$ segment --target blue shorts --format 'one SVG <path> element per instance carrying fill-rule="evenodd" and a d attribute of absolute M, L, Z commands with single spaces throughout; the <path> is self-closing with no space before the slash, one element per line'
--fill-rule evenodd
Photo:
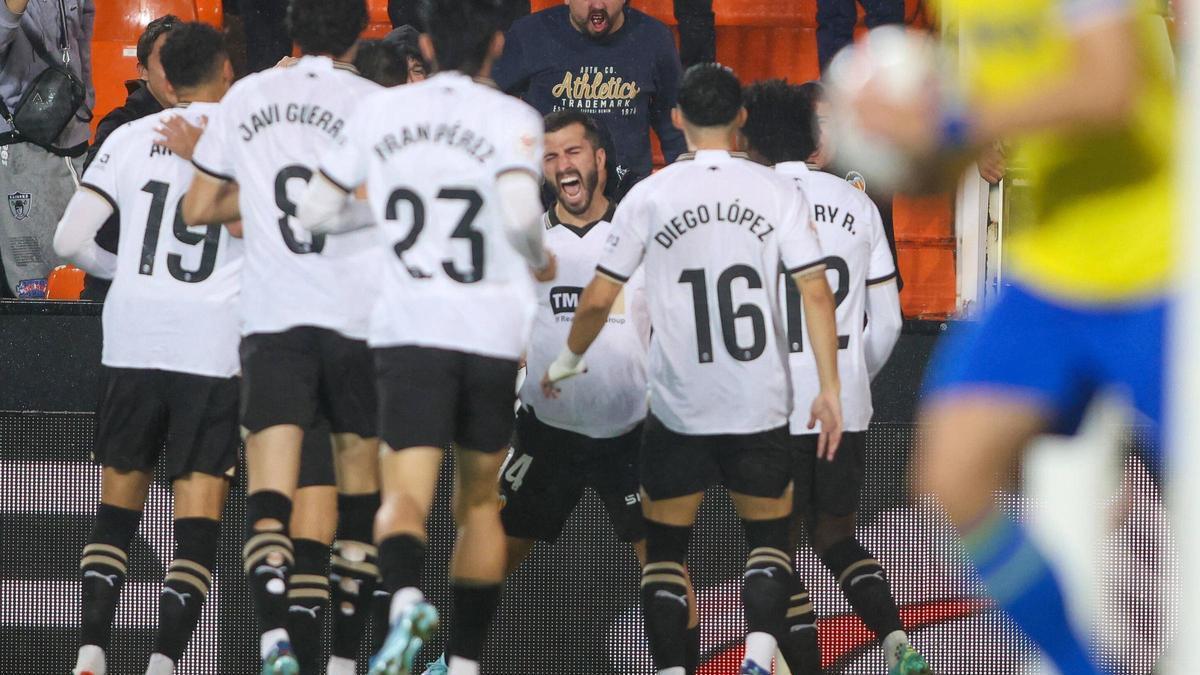
<path fill-rule="evenodd" d="M 1074 306 L 1037 295 L 1018 284 L 1006 288 L 996 304 L 979 321 L 960 325 L 939 344 L 926 377 L 924 399 L 938 398 L 966 390 L 991 391 L 1028 398 L 1049 412 L 1050 432 L 1071 434 L 1077 430 L 1083 414 L 1094 395 L 1103 390 L 1117 390 L 1154 426 L 1147 458 L 1157 470 L 1161 458 L 1163 418 L 1165 333 L 1168 302 L 1163 298 L 1116 306 Z"/>

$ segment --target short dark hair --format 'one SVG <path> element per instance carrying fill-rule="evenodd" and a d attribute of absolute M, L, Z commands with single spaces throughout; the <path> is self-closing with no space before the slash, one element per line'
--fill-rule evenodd
<path fill-rule="evenodd" d="M 353 63 L 361 75 L 384 87 L 391 87 L 406 83 L 408 76 L 407 61 L 396 53 L 389 45 L 380 40 L 365 40 L 360 42 Z"/>
<path fill-rule="evenodd" d="M 702 127 L 724 126 L 733 122 L 742 106 L 742 89 L 737 77 L 728 67 L 715 63 L 701 63 L 692 66 L 684 73 L 678 96 L 678 105 L 683 115 L 689 123 Z"/>
<path fill-rule="evenodd" d="M 408 69 L 408 59 L 412 58 L 419 62 L 427 73 L 431 68 L 421 52 L 419 45 L 419 38 L 420 32 L 412 26 L 405 24 L 397 27 L 385 35 L 381 42 L 388 47 L 404 62 L 407 75 Z"/>
<path fill-rule="evenodd" d="M 562 110 L 550 113 L 544 117 L 544 129 L 546 134 L 555 132 L 574 124 L 578 124 L 583 127 L 585 137 L 592 145 L 594 149 L 605 148 L 599 126 L 591 116 L 576 110 Z"/>
<path fill-rule="evenodd" d="M 423 23 L 433 42 L 437 69 L 441 71 L 454 70 L 469 75 L 476 75 L 483 65 L 495 35 L 503 30 L 505 13 L 496 0 L 424 0 L 422 5 Z"/>
<path fill-rule="evenodd" d="M 177 89 L 185 89 L 200 85 L 220 76 L 222 67 L 228 56 L 223 34 L 210 25 L 200 22 L 180 22 L 167 36 L 162 47 L 160 56 L 167 80 Z"/>
<path fill-rule="evenodd" d="M 149 22 L 138 39 L 136 50 L 137 64 L 144 66 L 148 66 L 148 60 L 153 50 L 154 45 L 158 38 L 174 29 L 181 21 L 179 17 L 172 14 L 168 14 L 159 17 Z"/>
<path fill-rule="evenodd" d="M 804 161 L 816 150 L 817 138 L 814 116 L 815 101 L 809 89 L 778 79 L 755 82 L 745 88 L 744 103 L 748 116 L 742 131 L 754 150 L 772 164 L 791 161 Z"/>
<path fill-rule="evenodd" d="M 365 0 L 291 0 L 287 14 L 287 26 L 289 35 L 304 54 L 324 54 L 336 56 L 342 55 L 352 47 L 368 24 L 368 14 Z"/>

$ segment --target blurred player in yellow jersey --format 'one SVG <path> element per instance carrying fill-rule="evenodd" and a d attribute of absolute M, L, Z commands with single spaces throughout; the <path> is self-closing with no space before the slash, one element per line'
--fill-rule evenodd
<path fill-rule="evenodd" d="M 1069 621 L 1057 579 L 1023 527 L 997 510 L 992 496 L 1033 437 L 1044 432 L 1073 432 L 1092 396 L 1100 389 L 1121 391 L 1148 420 L 1161 427 L 1164 321 L 1173 242 L 1171 156 L 1174 120 L 1170 52 L 1161 45 L 1162 20 L 1154 2 L 1134 0 L 943 0 L 941 7 L 960 42 L 967 105 L 947 111 L 931 98 L 898 104 L 872 89 L 854 102 L 865 127 L 921 155 L 939 149 L 981 147 L 999 138 L 1015 142 L 1031 177 L 1035 222 L 1007 242 L 1013 282 L 981 321 L 945 339 L 927 378 L 922 418 L 926 431 L 917 472 L 919 490 L 937 495 L 964 537 L 967 549 L 993 597 L 1065 674 L 1101 672 Z M 1157 449 L 1146 459 L 1157 470 L 1161 461 Z"/>

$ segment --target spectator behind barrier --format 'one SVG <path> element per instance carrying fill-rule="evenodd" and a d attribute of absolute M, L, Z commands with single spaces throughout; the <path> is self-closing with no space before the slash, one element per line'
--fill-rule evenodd
<path fill-rule="evenodd" d="M 625 7 L 624 0 L 568 0 L 565 6 L 555 6 L 515 21 L 507 33 L 504 51 L 493 70 L 493 77 L 502 90 L 521 97 L 544 115 L 559 110 L 577 110 L 593 116 L 613 137 L 617 154 L 612 160 L 621 179 L 617 197 L 652 170 L 652 157 L 649 131 L 652 126 L 658 134 L 666 161 L 670 162 L 687 149 L 682 133 L 671 124 L 670 110 L 675 106 L 681 77 L 680 60 L 671 31 L 661 22 L 640 11 Z"/>
<path fill-rule="evenodd" d="M 137 45 L 138 79 L 130 80 L 125 83 L 128 93 L 125 103 L 107 114 L 97 125 L 96 133 L 84 162 L 84 172 L 94 159 L 99 149 L 111 133 L 124 124 L 158 112 L 175 104 L 174 90 L 167 81 L 160 59 L 160 51 L 168 33 L 180 23 L 180 18 L 169 14 L 155 19 L 148 24 L 139 38 Z M 104 225 L 96 236 L 96 243 L 106 251 L 116 254 L 119 234 L 119 215 L 114 213 Z M 79 298 L 85 300 L 104 301 L 111 281 L 87 275 Z"/>
<path fill-rule="evenodd" d="M 51 245 L 58 220 L 75 190 L 75 179 L 81 170 L 89 133 L 90 110 L 95 98 L 91 75 L 91 41 L 95 10 L 93 0 L 0 0 L 0 100 L 5 108 L 0 113 L 0 192 L 8 201 L 0 209 L 0 296 L 41 297 L 48 274 L 60 262 Z M 55 140 L 43 148 L 14 133 L 10 118 L 17 113 L 22 98 L 49 67 L 47 61 L 62 64 L 65 58 L 69 72 L 84 86 L 84 102 Z"/>

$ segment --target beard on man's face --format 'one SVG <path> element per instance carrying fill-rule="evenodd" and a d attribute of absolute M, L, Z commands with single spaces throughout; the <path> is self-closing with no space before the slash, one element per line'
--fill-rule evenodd
<path fill-rule="evenodd" d="M 599 179 L 598 172 L 595 167 L 589 170 L 570 169 L 555 174 L 553 185 L 557 200 L 567 212 L 577 216 L 583 214 L 590 208 Z"/>

